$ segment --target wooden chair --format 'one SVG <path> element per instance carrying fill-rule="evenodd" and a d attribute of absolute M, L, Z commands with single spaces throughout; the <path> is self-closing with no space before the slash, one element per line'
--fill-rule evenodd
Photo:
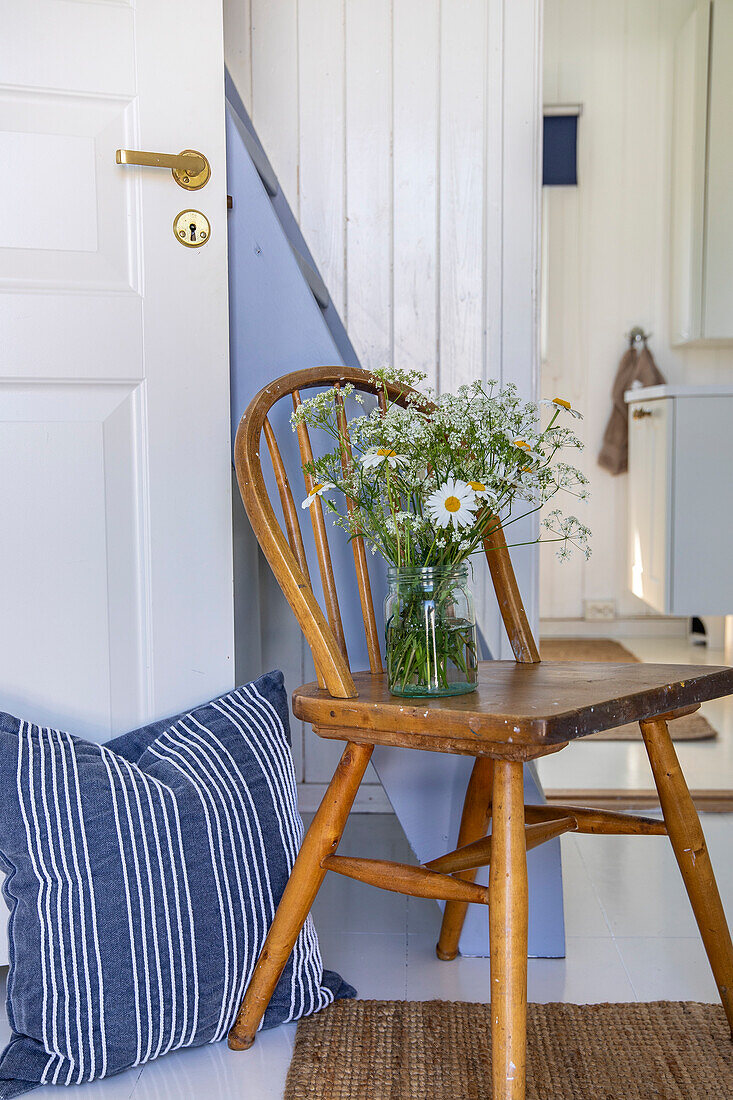
<path fill-rule="evenodd" d="M 310 508 L 325 604 L 325 616 L 313 595 L 298 515 L 268 413 L 276 402 L 289 396 L 297 409 L 303 390 L 350 382 L 361 391 L 376 392 L 366 373 L 353 368 L 323 367 L 294 372 L 264 388 L 252 401 L 238 428 L 235 463 L 242 497 L 257 538 L 312 650 L 319 680 L 293 692 L 293 713 L 312 724 L 317 735 L 346 742 L 340 762 L 306 836 L 229 1038 L 230 1047 L 240 1050 L 250 1047 L 274 989 L 327 871 L 406 894 L 447 901 L 436 953 L 443 961 L 455 958 L 468 902 L 489 905 L 494 1100 L 521 1100 L 525 1094 L 527 951 L 528 905 L 526 851 L 568 830 L 600 834 L 669 835 L 729 1022 L 733 1028 L 733 947 L 701 827 L 668 731 L 668 721 L 697 710 L 702 701 L 733 693 L 733 668 L 637 664 L 540 663 L 499 521 L 485 543 L 488 565 L 515 660 L 483 663 L 476 693 L 415 703 L 389 694 L 380 654 L 381 626 L 374 611 L 364 547 L 358 538 L 352 544 L 370 663 L 369 671 L 350 672 L 320 499 Z M 348 858 L 337 855 L 341 834 L 375 744 L 471 755 L 475 762 L 467 790 L 456 850 L 419 867 L 368 858 Z M 572 739 L 639 720 L 659 796 L 664 820 L 571 806 L 523 806 L 523 763 L 564 748 Z M 285 519 L 286 539 L 270 503 L 259 458 L 263 433 L 271 457 Z M 313 457 L 307 427 L 298 427 L 301 462 Z M 490 865 L 488 889 L 474 882 L 476 868 Z M 342 426 L 348 430 L 342 401 Z"/>

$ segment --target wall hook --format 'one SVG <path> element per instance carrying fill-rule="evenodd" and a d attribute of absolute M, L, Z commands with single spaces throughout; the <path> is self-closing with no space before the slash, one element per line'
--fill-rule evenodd
<path fill-rule="evenodd" d="M 646 344 L 647 340 L 652 336 L 651 332 L 647 333 L 641 326 L 634 326 L 627 335 L 630 347 L 639 347 L 642 343 Z"/>

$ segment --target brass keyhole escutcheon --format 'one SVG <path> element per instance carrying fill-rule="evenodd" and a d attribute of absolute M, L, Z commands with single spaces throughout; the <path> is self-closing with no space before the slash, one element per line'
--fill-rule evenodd
<path fill-rule="evenodd" d="M 209 220 L 204 214 L 199 211 L 188 209 L 177 214 L 173 224 L 173 231 L 177 240 L 186 247 L 195 248 L 201 247 L 209 241 L 211 231 Z"/>

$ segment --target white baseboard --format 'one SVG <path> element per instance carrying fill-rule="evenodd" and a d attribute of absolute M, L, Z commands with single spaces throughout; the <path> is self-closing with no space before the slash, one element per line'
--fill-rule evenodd
<path fill-rule="evenodd" d="M 362 784 L 357 793 L 353 808 L 353 812 L 392 813 L 393 810 L 381 784 Z M 306 813 L 316 812 L 327 789 L 327 783 L 313 783 L 305 782 L 298 785 L 298 805 L 301 812 Z"/>
<path fill-rule="evenodd" d="M 607 621 L 588 621 L 581 619 L 541 619 L 539 632 L 541 638 L 582 638 L 663 637 L 687 638 L 688 619 L 668 616 L 638 616 Z"/>

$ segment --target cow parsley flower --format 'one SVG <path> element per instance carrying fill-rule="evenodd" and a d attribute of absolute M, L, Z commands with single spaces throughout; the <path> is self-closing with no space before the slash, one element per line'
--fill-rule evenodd
<path fill-rule="evenodd" d="M 525 468 L 513 476 L 506 477 L 506 482 L 515 491 L 519 498 L 531 503 L 542 503 L 543 499 L 543 493 L 535 478 L 529 475 L 528 468 Z"/>

